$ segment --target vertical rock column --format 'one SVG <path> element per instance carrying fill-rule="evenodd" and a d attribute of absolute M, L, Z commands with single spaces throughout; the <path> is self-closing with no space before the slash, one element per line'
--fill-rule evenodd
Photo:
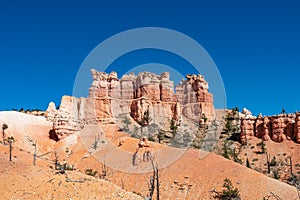
<path fill-rule="evenodd" d="M 299 112 L 297 113 L 296 114 L 294 128 L 295 139 L 297 143 L 300 143 L 300 112 Z"/>
<path fill-rule="evenodd" d="M 247 144 L 247 141 L 251 139 L 254 135 L 255 133 L 255 129 L 254 125 L 255 123 L 255 119 L 249 119 L 249 118 L 247 119 L 243 118 L 245 119 L 241 119 L 241 129 L 240 140 L 242 144 Z"/>

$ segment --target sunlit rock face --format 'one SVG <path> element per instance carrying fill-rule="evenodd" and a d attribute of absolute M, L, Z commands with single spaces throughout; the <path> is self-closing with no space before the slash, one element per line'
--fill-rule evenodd
<path fill-rule="evenodd" d="M 182 80 L 180 84 L 176 86 L 176 95 L 179 103 L 182 107 L 181 111 L 184 116 L 192 120 L 199 121 L 203 115 L 210 121 L 215 118 L 215 113 L 213 103 L 213 96 L 208 90 L 209 88 L 207 83 L 202 75 L 198 75 L 192 74 L 194 75 L 187 75 L 186 80 Z"/>
<path fill-rule="evenodd" d="M 170 75 L 167 71 L 159 75 L 148 72 L 143 72 L 136 75 L 132 74 L 124 75 L 119 79 L 116 72 L 106 73 L 97 71 L 92 69 L 91 72 L 93 79 L 87 98 L 78 98 L 66 96 L 62 98 L 60 107 L 57 111 L 54 104 L 50 102 L 46 115 L 47 119 L 53 122 L 53 130 L 57 133 L 59 140 L 82 129 L 85 124 L 103 124 L 114 123 L 122 116 L 126 115 L 130 116 L 136 121 L 140 123 L 144 120 L 146 114 L 148 119 L 147 123 L 158 123 L 162 124 L 169 123 L 170 119 L 179 120 L 182 115 L 191 120 L 198 122 L 202 117 L 206 117 L 208 122 L 212 121 L 215 117 L 212 94 L 208 90 L 208 84 L 202 75 L 187 75 L 185 80 L 182 80 L 180 84 L 176 86 L 176 94 L 174 88 L 174 83 L 170 79 Z"/>
<path fill-rule="evenodd" d="M 299 143 L 300 141 L 300 113 L 294 114 L 283 114 L 271 116 L 267 116 L 263 117 L 262 116 L 247 118 L 242 118 L 241 128 L 241 134 L 240 139 L 242 143 L 247 143 L 247 139 L 250 139 L 255 136 L 256 137 L 261 138 L 266 141 L 270 140 L 277 142 L 282 142 L 286 140 L 293 140 Z"/>

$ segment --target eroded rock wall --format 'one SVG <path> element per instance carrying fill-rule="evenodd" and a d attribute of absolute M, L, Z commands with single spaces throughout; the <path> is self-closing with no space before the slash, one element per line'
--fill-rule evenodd
<path fill-rule="evenodd" d="M 241 132 L 240 141 L 243 143 L 247 143 L 247 139 L 250 139 L 255 136 L 256 137 L 261 138 L 266 141 L 270 140 L 277 142 L 282 142 L 286 140 L 293 140 L 299 143 L 300 141 L 300 112 L 295 114 L 282 114 L 273 116 L 269 116 L 261 117 L 263 116 L 248 118 L 242 118 L 241 128 Z"/>
<path fill-rule="evenodd" d="M 215 118 L 213 102 L 213 97 L 208 90 L 208 84 L 201 75 L 187 75 L 187 79 L 182 81 L 176 88 L 177 93 L 175 94 L 173 81 L 170 80 L 170 75 L 167 71 L 159 75 L 148 72 L 139 73 L 136 77 L 134 74 L 123 75 L 120 80 L 115 72 L 108 74 L 104 72 L 100 72 L 91 69 L 93 80 L 92 84 L 89 90 L 89 94 L 87 98 L 78 98 L 66 96 L 62 97 L 61 105 L 57 111 L 54 104 L 50 102 L 46 115 L 47 119 L 53 122 L 53 129 L 57 134 L 60 139 L 79 130 L 86 124 L 102 124 L 115 123 L 117 119 L 129 115 L 138 122 L 144 122 L 147 117 L 147 123 L 159 123 L 163 126 L 172 119 L 179 120 L 182 114 L 189 119 L 199 121 L 204 116 L 208 119 L 208 123 Z"/>
<path fill-rule="evenodd" d="M 208 84 L 205 80 L 203 76 L 199 74 L 200 75 L 186 75 L 187 80 L 182 80 L 180 84 L 176 86 L 176 94 L 178 101 L 182 108 L 182 114 L 189 119 L 198 121 L 202 118 L 203 113 L 208 120 L 208 121 L 212 121 L 215 117 L 215 112 L 213 102 L 213 95 L 207 90 L 209 89 Z"/>

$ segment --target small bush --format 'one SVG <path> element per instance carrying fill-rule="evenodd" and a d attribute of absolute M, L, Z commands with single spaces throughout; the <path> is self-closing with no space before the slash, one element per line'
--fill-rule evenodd
<path fill-rule="evenodd" d="M 154 137 L 153 136 L 149 136 L 148 139 L 148 140 L 152 142 L 156 142 Z"/>
<path fill-rule="evenodd" d="M 257 162 L 258 160 L 258 158 L 256 158 L 251 161 L 253 162 Z"/>
<path fill-rule="evenodd" d="M 222 156 L 228 159 L 230 159 L 231 150 L 227 141 L 224 141 L 223 146 L 223 151 Z"/>
<path fill-rule="evenodd" d="M 86 169 L 85 172 L 86 175 L 89 175 L 95 177 L 98 172 L 95 170 L 94 172 L 93 169 Z"/>
<path fill-rule="evenodd" d="M 280 177 L 278 170 L 274 170 L 276 171 L 273 171 L 274 178 L 278 180 Z"/>
<path fill-rule="evenodd" d="M 271 161 L 270 164 L 270 166 L 276 166 L 277 164 L 277 162 L 275 156 L 274 156 Z"/>
<path fill-rule="evenodd" d="M 247 168 L 251 168 L 251 167 L 248 157 L 246 161 L 246 166 Z"/>
<path fill-rule="evenodd" d="M 224 185 L 223 186 L 224 190 L 222 192 L 220 197 L 222 198 L 220 199 L 225 199 L 225 200 L 229 199 L 238 198 L 236 199 L 240 198 L 240 196 L 238 188 L 234 188 L 231 182 L 227 177 L 224 181 Z"/>

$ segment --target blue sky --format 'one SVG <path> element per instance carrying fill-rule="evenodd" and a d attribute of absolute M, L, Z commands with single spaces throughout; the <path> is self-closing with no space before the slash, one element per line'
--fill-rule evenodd
<path fill-rule="evenodd" d="M 222 76 L 225 85 L 228 107 L 247 107 L 255 114 L 262 113 L 266 115 L 278 113 L 284 108 L 288 112 L 293 112 L 300 109 L 299 79 L 300 65 L 300 5 L 299 1 L 170 1 L 84 1 L 42 1 L 4 1 L 0 2 L 0 52 L 1 82 L 0 110 L 15 108 L 35 108 L 46 109 L 49 102 L 53 101 L 58 104 L 62 95 L 71 95 L 76 74 L 83 61 L 90 51 L 102 41 L 115 34 L 133 28 L 153 26 L 169 28 L 183 33 L 194 39 L 204 47 L 216 64 Z M 167 61 L 159 60 L 163 64 L 167 64 Z"/>

